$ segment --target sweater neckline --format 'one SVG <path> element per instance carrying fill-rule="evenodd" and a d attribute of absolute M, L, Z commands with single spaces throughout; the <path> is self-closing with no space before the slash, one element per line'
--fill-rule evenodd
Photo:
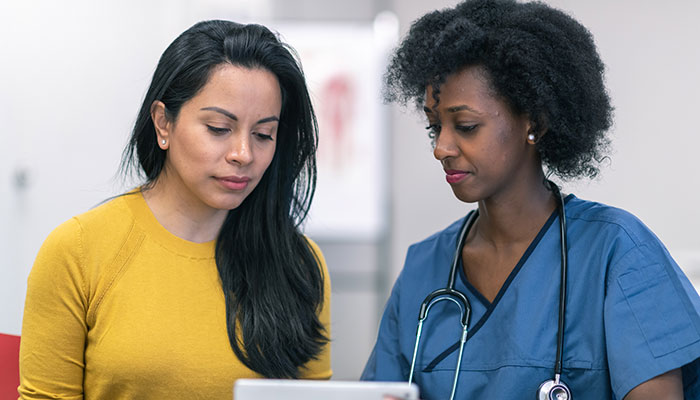
<path fill-rule="evenodd" d="M 207 259 L 213 259 L 215 254 L 216 239 L 207 242 L 199 243 L 190 241 L 179 237 L 173 234 L 160 224 L 146 202 L 140 189 L 136 189 L 122 196 L 134 215 L 136 222 L 146 233 L 153 240 L 169 251 L 178 255 L 190 258 Z"/>

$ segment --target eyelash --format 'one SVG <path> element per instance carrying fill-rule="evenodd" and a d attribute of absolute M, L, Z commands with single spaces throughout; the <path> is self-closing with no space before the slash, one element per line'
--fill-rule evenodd
<path fill-rule="evenodd" d="M 209 125 L 206 125 L 209 131 L 216 135 L 223 135 L 231 131 L 227 128 L 221 128 Z M 274 140 L 272 136 L 272 135 L 262 133 L 258 132 L 253 132 L 254 136 L 255 134 L 259 139 L 264 140 L 270 140 L 270 141 Z"/>
<path fill-rule="evenodd" d="M 478 124 L 473 124 L 475 125 L 457 125 L 456 128 L 459 131 L 463 133 L 468 133 L 474 131 L 478 126 Z"/>
<path fill-rule="evenodd" d="M 441 124 L 431 124 L 426 127 L 426 130 L 428 130 L 428 137 L 431 139 L 435 139 L 439 134 L 442 128 Z M 475 130 L 478 126 L 478 123 L 473 125 L 455 125 L 455 129 L 463 133 L 469 133 Z"/>
<path fill-rule="evenodd" d="M 274 140 L 272 136 L 272 135 L 260 133 L 261 132 L 255 132 L 254 134 L 260 138 L 262 140 L 270 140 L 270 141 Z"/>
<path fill-rule="evenodd" d="M 208 130 L 216 135 L 222 135 L 228 133 L 230 130 L 227 128 L 223 128 L 215 127 L 210 125 L 206 125 L 208 129 Z"/>

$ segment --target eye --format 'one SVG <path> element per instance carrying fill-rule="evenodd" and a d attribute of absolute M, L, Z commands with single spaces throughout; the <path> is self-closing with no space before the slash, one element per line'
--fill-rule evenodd
<path fill-rule="evenodd" d="M 435 139 L 439 134 L 441 130 L 441 124 L 437 123 L 433 124 L 431 124 L 426 127 L 426 130 L 428 130 L 428 137 L 431 139 Z"/>
<path fill-rule="evenodd" d="M 222 135 L 227 133 L 230 132 L 230 129 L 226 128 L 222 128 L 209 125 L 206 125 L 209 131 L 214 134 L 217 135 Z"/>
<path fill-rule="evenodd" d="M 474 124 L 472 125 L 456 125 L 455 128 L 458 131 L 464 133 L 469 133 L 475 130 L 479 125 L 478 124 Z"/>
<path fill-rule="evenodd" d="M 259 140 L 264 141 L 273 141 L 274 139 L 272 135 L 260 132 L 253 132 L 253 133 Z"/>

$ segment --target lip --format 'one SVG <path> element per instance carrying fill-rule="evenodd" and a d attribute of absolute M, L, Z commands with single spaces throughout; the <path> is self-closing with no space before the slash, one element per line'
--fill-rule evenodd
<path fill-rule="evenodd" d="M 446 181 L 450 184 L 455 184 L 462 180 L 470 174 L 470 173 L 466 171 L 454 170 L 447 169 L 445 170 L 444 170 L 446 174 Z"/>
<path fill-rule="evenodd" d="M 215 177 L 216 180 L 225 188 L 229 190 L 242 190 L 246 188 L 249 183 L 251 179 L 248 177 L 242 176 L 244 177 L 238 176 L 226 176 L 224 177 Z"/>

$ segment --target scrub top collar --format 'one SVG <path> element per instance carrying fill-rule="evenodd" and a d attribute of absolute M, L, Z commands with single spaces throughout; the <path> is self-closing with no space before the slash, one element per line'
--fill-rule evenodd
<path fill-rule="evenodd" d="M 525 264 L 532 253 L 537 247 L 539 243 L 551 226 L 558 219 L 558 211 L 555 209 L 530 244 L 508 277 L 499 291 L 493 302 L 489 302 L 468 280 L 463 268 L 458 268 L 458 276 L 461 283 L 465 286 L 472 296 L 476 299 L 486 308 L 485 312 L 475 325 L 469 329 L 467 340 L 476 334 L 488 319 L 508 289 L 511 283 Z M 456 341 L 427 365 L 422 372 L 430 372 L 443 360 L 459 348 L 459 341 Z M 575 197 L 573 194 L 568 194 L 564 200 L 565 204 Z M 462 265 L 462 257 L 460 251 L 458 259 L 458 265 Z M 476 211 L 471 211 L 466 217 L 467 219 Z"/>

